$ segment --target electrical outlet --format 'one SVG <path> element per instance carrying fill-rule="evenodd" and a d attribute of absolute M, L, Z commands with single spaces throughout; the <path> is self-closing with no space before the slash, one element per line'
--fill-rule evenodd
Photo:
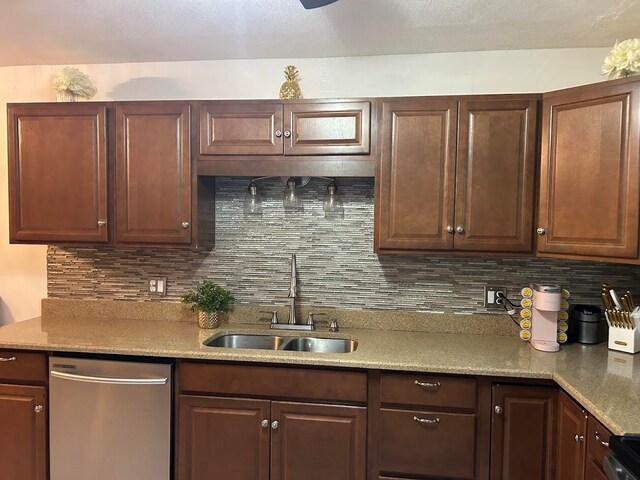
<path fill-rule="evenodd" d="M 166 296 L 167 284 L 166 277 L 158 277 L 149 279 L 148 284 L 148 292 L 157 295 L 162 296 Z"/>
<path fill-rule="evenodd" d="M 484 288 L 484 306 L 487 308 L 502 308 L 503 304 L 499 302 L 498 297 L 500 292 L 506 299 L 507 293 L 506 287 L 486 286 Z"/>

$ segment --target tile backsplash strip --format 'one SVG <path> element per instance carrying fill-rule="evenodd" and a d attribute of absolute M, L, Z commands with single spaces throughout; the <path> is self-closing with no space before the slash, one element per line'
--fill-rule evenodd
<path fill-rule="evenodd" d="M 373 179 L 337 179 L 345 207 L 345 219 L 329 220 L 324 218 L 322 203 L 327 181 L 315 179 L 300 191 L 304 202 L 303 213 L 285 213 L 282 206 L 283 183 L 278 179 L 263 180 L 259 183 L 263 199 L 263 215 L 259 217 L 244 216 L 243 201 L 248 183 L 247 178 L 217 178 L 215 207 L 216 245 L 210 252 L 163 248 L 76 248 L 48 247 L 48 292 L 50 297 L 80 299 L 166 300 L 175 301 L 199 281 L 207 277 L 229 288 L 240 303 L 282 306 L 287 304 L 290 253 L 296 253 L 300 283 L 299 293 L 302 305 L 360 309 L 395 309 L 467 314 L 501 312 L 483 308 L 482 291 L 484 284 L 507 286 L 512 298 L 525 285 L 533 281 L 560 284 L 572 291 L 572 303 L 599 303 L 600 282 L 606 281 L 613 286 L 632 289 L 640 284 L 640 267 L 587 262 L 529 258 L 499 257 L 456 257 L 449 255 L 378 256 L 373 251 Z M 149 277 L 168 277 L 167 297 L 157 297 L 146 292 Z"/>

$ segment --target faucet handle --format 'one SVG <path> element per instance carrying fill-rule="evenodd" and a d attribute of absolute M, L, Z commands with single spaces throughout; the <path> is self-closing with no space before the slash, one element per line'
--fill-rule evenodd
<path fill-rule="evenodd" d="M 271 324 L 273 325 L 278 324 L 277 310 L 272 310 L 274 311 L 260 311 L 260 313 L 268 314 L 271 315 Z"/>
<path fill-rule="evenodd" d="M 339 331 L 339 327 L 338 322 L 336 318 L 334 318 L 330 320 L 329 325 L 329 331 L 332 332 L 337 332 Z"/>
<path fill-rule="evenodd" d="M 307 325 L 315 326 L 315 316 L 323 315 L 327 315 L 324 313 L 317 313 L 309 312 L 308 315 L 307 321 Z"/>

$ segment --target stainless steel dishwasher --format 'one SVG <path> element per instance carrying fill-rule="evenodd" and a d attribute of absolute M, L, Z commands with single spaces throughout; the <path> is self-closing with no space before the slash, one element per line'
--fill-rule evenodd
<path fill-rule="evenodd" d="M 171 429 L 171 365 L 166 363 L 145 363 L 58 357 L 51 357 L 49 361 L 50 385 L 50 480 L 90 479 L 95 480 L 168 480 L 170 476 Z"/>

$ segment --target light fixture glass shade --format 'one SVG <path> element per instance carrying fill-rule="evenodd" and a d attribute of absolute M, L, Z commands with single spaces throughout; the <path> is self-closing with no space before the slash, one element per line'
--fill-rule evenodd
<path fill-rule="evenodd" d="M 257 186 L 253 181 L 249 185 L 248 190 L 245 196 L 244 201 L 243 209 L 245 214 L 254 215 L 262 215 L 262 201 L 260 193 Z"/>
<path fill-rule="evenodd" d="M 303 203 L 298 192 L 295 179 L 291 176 L 287 181 L 287 185 L 283 197 L 283 206 L 286 211 L 294 211 L 303 209 Z"/>
<path fill-rule="evenodd" d="M 338 193 L 338 187 L 335 181 L 333 179 L 327 186 L 327 192 L 324 197 L 323 208 L 325 214 L 325 218 L 329 219 L 338 218 L 344 218 L 344 207 L 339 194 Z"/>

